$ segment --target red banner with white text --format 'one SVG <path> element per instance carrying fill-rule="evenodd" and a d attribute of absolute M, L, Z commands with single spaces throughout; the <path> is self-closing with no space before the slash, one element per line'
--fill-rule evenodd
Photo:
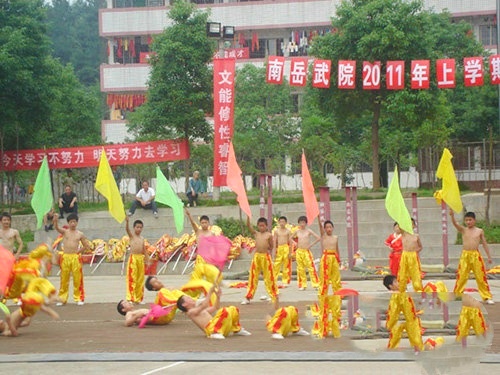
<path fill-rule="evenodd" d="M 4 171 L 26 170 L 34 170 L 39 169 L 45 154 L 47 156 L 50 169 L 73 168 L 94 167 L 98 166 L 102 150 L 105 150 L 110 165 L 120 165 L 153 163 L 188 159 L 190 155 L 188 142 L 184 139 L 169 140 L 145 142 L 111 145 L 104 145 L 63 148 L 44 149 L 9 151 L 5 151 L 3 155 L 3 165 L 2 167 Z"/>
<path fill-rule="evenodd" d="M 226 186 L 228 156 L 229 150 L 229 145 L 233 135 L 234 123 L 234 90 L 235 68 L 235 59 L 213 59 L 214 95 L 214 159 L 213 186 Z"/>

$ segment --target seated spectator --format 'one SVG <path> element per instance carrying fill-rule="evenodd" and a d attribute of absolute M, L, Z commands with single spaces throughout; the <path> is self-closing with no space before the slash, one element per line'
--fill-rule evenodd
<path fill-rule="evenodd" d="M 200 194 L 204 192 L 203 185 L 202 181 L 199 179 L 200 175 L 199 171 L 195 171 L 192 178 L 190 178 L 189 183 L 188 190 L 186 194 L 187 197 L 189 202 L 188 203 L 188 207 L 192 207 L 192 206 L 196 207 L 198 199 Z"/>
<path fill-rule="evenodd" d="M 65 191 L 59 199 L 59 204 L 60 218 L 64 218 L 64 213 L 71 213 L 78 214 L 78 209 L 77 198 L 76 194 L 72 190 L 70 185 L 65 185 Z"/>
<path fill-rule="evenodd" d="M 142 184 L 142 188 L 137 194 L 128 212 L 128 216 L 132 216 L 135 212 L 136 208 L 139 206 L 145 209 L 151 209 L 156 219 L 158 217 L 158 211 L 155 200 L 155 191 L 149 187 L 148 181 L 144 181 Z"/>

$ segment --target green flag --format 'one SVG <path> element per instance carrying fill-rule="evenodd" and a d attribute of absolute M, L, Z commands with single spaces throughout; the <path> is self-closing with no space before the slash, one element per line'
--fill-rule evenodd
<path fill-rule="evenodd" d="M 394 175 L 390 184 L 385 200 L 385 206 L 387 211 L 389 215 L 394 221 L 398 223 L 399 227 L 403 230 L 409 233 L 413 234 L 413 228 L 411 218 L 409 213 L 406 207 L 399 185 L 398 170 L 396 165 Z"/>
<path fill-rule="evenodd" d="M 40 228 L 43 222 L 43 218 L 45 214 L 49 212 L 53 206 L 53 199 L 52 188 L 47 158 L 45 155 L 41 165 L 35 182 L 33 195 L 31 201 L 31 205 L 36 215 L 37 219 L 37 228 Z"/>
<path fill-rule="evenodd" d="M 176 227 L 178 233 L 182 232 L 184 227 L 184 214 L 183 203 L 174 191 L 159 167 L 157 165 L 156 170 L 156 180 L 157 178 L 156 193 L 155 200 L 166 205 L 170 206 L 173 210 L 174 219 Z"/>

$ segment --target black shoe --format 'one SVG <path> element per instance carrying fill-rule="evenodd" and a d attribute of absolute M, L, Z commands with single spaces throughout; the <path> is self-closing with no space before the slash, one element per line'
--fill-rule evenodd
<path fill-rule="evenodd" d="M 44 229 L 47 233 L 49 231 L 49 227 L 46 225 L 44 228 Z"/>

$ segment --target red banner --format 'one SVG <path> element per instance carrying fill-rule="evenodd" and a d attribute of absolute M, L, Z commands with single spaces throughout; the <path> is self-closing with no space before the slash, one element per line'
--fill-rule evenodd
<path fill-rule="evenodd" d="M 338 65 L 338 89 L 355 89 L 356 85 L 355 83 L 356 77 L 356 61 L 350 60 L 339 60 Z"/>
<path fill-rule="evenodd" d="M 104 148 L 110 165 L 121 165 L 153 163 L 188 159 L 190 155 L 188 143 L 186 139 L 170 140 L 111 145 L 45 149 L 10 151 L 5 151 L 3 157 L 3 171 L 28 170 L 34 170 L 39 169 L 45 154 L 47 156 L 50 169 L 94 167 L 98 167 L 102 149 Z"/>
<path fill-rule="evenodd" d="M 489 57 L 490 78 L 491 84 L 500 84 L 500 55 L 493 55 Z"/>
<path fill-rule="evenodd" d="M 464 60 L 464 85 L 467 87 L 478 86 L 482 86 L 484 82 L 483 63 L 482 57 L 465 57 Z"/>
<path fill-rule="evenodd" d="M 397 60 L 399 61 L 387 61 L 386 70 L 386 86 L 388 90 L 402 90 L 404 87 L 404 82 L 405 68 L 404 61 Z"/>
<path fill-rule="evenodd" d="M 291 61 L 290 76 L 289 78 L 290 86 L 305 86 L 306 82 L 308 67 L 308 62 L 307 58 L 292 58 Z"/>
<path fill-rule="evenodd" d="M 381 73 L 381 62 L 376 60 L 373 64 L 367 61 L 363 61 L 363 89 L 368 90 L 376 90 L 380 89 Z"/>
<path fill-rule="evenodd" d="M 213 59 L 214 97 L 214 161 L 213 186 L 226 186 L 227 168 L 230 142 L 233 135 L 234 123 L 234 90 L 235 68 L 235 59 Z"/>
<path fill-rule="evenodd" d="M 429 89 L 430 83 L 430 60 L 411 60 L 411 89 Z"/>
<path fill-rule="evenodd" d="M 313 77 L 312 86 L 318 88 L 330 88 L 331 64 L 331 60 L 315 60 L 313 63 Z"/>
<path fill-rule="evenodd" d="M 272 84 L 282 84 L 283 80 L 284 67 L 285 63 L 285 58 L 278 56 L 269 56 L 266 69 L 266 82 Z"/>
<path fill-rule="evenodd" d="M 436 64 L 437 84 L 438 88 L 456 88 L 455 75 L 455 59 L 437 59 Z"/>

